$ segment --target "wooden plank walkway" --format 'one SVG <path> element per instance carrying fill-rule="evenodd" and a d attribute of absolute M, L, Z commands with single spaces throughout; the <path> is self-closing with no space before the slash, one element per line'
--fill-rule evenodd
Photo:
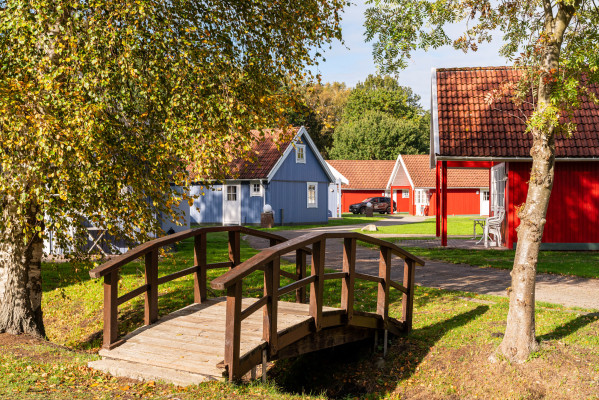
<path fill-rule="evenodd" d="M 172 376 L 178 376 L 180 381 L 174 383 L 183 384 L 199 383 L 203 381 L 222 379 L 224 370 L 216 366 L 224 360 L 225 342 L 226 297 L 208 299 L 200 304 L 193 304 L 163 317 L 154 324 L 142 327 L 123 337 L 123 344 L 112 349 L 102 349 L 99 353 L 104 359 L 90 363 L 93 368 L 103 370 L 114 375 L 149 380 L 162 380 L 173 381 Z M 261 346 L 265 343 L 262 337 L 263 325 L 263 317 L 261 312 L 251 315 L 242 322 L 241 356 Z M 309 304 L 278 302 L 278 327 L 280 331 L 310 319 Z M 244 298 L 241 307 L 245 308 L 259 300 L 253 298 Z M 324 307 L 323 311 L 336 310 L 336 308 Z M 135 371 L 135 376 L 131 376 L 127 371 Z"/>

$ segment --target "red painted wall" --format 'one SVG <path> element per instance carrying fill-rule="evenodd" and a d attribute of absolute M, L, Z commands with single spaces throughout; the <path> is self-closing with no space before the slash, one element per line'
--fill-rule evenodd
<path fill-rule="evenodd" d="M 448 215 L 480 215 L 480 189 L 448 189 L 447 197 L 448 195 Z M 430 190 L 431 195 L 429 209 L 429 216 L 434 216 L 436 213 L 436 194 L 434 190 Z"/>
<path fill-rule="evenodd" d="M 397 192 L 397 200 L 393 199 L 396 201 L 396 212 L 410 212 L 410 209 L 413 198 L 413 194 L 411 190 L 411 187 L 407 186 L 406 187 L 392 186 L 393 190 Z M 402 190 L 408 190 L 409 196 L 408 198 L 402 198 Z"/>
<path fill-rule="evenodd" d="M 549 204 L 543 238 L 543 243 L 599 243 L 599 162 L 556 162 L 554 184 Z M 515 230 L 520 221 L 517 216 L 517 208 L 525 202 L 530 174 L 531 163 L 509 163 L 508 168 L 508 230 L 506 239 L 508 248 L 512 248 L 517 239 Z"/>
<path fill-rule="evenodd" d="M 349 212 L 349 207 L 351 204 L 358 203 L 367 198 L 372 197 L 381 197 L 385 191 L 384 189 L 378 190 L 343 190 L 342 188 L 341 199 L 342 212 L 345 213 Z"/>

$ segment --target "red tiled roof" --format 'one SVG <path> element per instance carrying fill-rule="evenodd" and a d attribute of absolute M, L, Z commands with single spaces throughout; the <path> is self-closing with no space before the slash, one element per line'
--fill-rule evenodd
<path fill-rule="evenodd" d="M 439 149 L 435 149 L 435 153 L 444 156 L 469 157 L 530 157 L 531 136 L 525 133 L 525 121 L 520 117 L 531 114 L 530 106 L 520 109 L 506 97 L 490 105 L 485 103 L 484 98 L 492 89 L 498 89 L 502 83 L 516 81 L 519 75 L 518 71 L 510 67 L 486 67 L 474 68 L 436 69 L 437 94 L 437 104 L 439 127 Z M 578 128 L 572 138 L 556 137 L 556 157 L 599 157 L 599 106 L 584 98 L 579 109 L 573 115 Z M 592 89 L 599 94 L 599 88 Z"/>
<path fill-rule="evenodd" d="M 436 173 L 435 169 L 430 169 L 430 161 L 428 155 L 401 155 L 408 173 L 416 189 L 417 188 L 432 188 L 436 187 Z M 448 169 L 448 188 L 485 188 L 489 187 L 489 169 Z"/>
<path fill-rule="evenodd" d="M 290 139 L 281 138 L 282 134 L 282 130 L 267 130 L 262 138 L 259 131 L 252 131 L 255 140 L 248 155 L 252 159 L 240 158 L 232 162 L 231 166 L 233 172 L 230 178 L 237 179 L 261 179 L 266 178 L 269 173 L 290 144 L 292 138 L 296 135 L 300 127 L 290 129 L 287 136 Z"/>
<path fill-rule="evenodd" d="M 384 160 L 327 160 L 327 162 L 348 179 L 350 185 L 342 185 L 342 189 L 368 189 L 385 190 L 396 161 Z"/>

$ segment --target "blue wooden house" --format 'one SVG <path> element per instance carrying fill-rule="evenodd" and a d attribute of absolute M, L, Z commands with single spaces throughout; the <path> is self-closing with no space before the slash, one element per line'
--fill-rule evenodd
<path fill-rule="evenodd" d="M 236 161 L 237 173 L 223 183 L 199 182 L 191 186 L 191 195 L 200 195 L 195 201 L 190 211 L 191 223 L 234 225 L 259 224 L 264 205 L 269 204 L 274 212 L 275 224 L 293 224 L 326 223 L 328 219 L 328 192 L 329 184 L 335 182 L 333 175 L 304 127 L 296 128 L 293 139 L 285 143 L 276 143 L 276 131 L 271 131 L 261 139 L 255 142 L 252 148 L 256 158 L 255 162 L 247 163 L 241 160 Z"/>

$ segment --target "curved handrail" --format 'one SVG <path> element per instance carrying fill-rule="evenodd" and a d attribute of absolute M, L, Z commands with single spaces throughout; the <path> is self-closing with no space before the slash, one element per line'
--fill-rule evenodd
<path fill-rule="evenodd" d="M 354 232 L 324 233 L 312 232 L 283 242 L 264 250 L 240 264 L 234 269 L 212 280 L 211 287 L 218 290 L 223 290 L 235 284 L 264 265 L 290 252 L 307 246 L 325 239 L 353 239 L 376 245 L 390 249 L 392 253 L 404 259 L 409 259 L 422 266 L 426 263 L 423 260 L 392 243 L 360 233 Z"/>
<path fill-rule="evenodd" d="M 237 232 L 249 234 L 257 237 L 279 241 L 287 241 L 285 237 L 271 233 L 245 227 L 241 226 L 217 226 L 211 227 L 196 228 L 184 231 L 152 240 L 138 246 L 121 255 L 114 258 L 91 270 L 89 273 L 91 278 L 99 278 L 105 276 L 130 262 L 135 260 L 159 248 L 167 246 L 202 234 L 214 232 Z"/>

